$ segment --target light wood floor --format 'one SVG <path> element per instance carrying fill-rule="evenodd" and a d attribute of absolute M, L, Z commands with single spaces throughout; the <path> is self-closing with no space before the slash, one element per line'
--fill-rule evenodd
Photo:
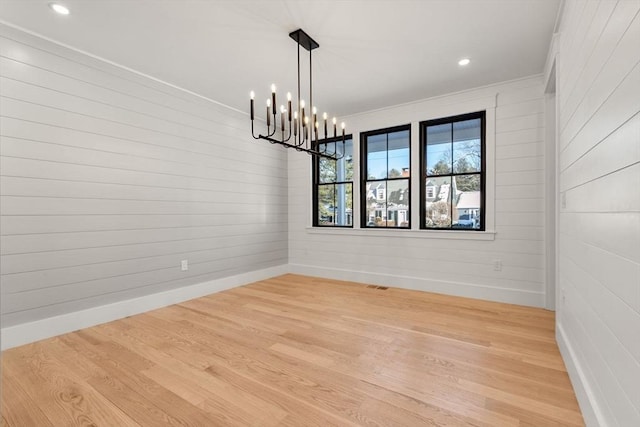
<path fill-rule="evenodd" d="M 554 314 L 545 310 L 389 288 L 383 289 L 359 284 L 291 275 L 287 275 L 2 352 L 2 425 L 17 427 L 72 426 L 151 426 L 170 425 L 211 426 L 336 426 L 357 425 L 380 426 L 579 426 L 584 424 L 554 338 Z"/>

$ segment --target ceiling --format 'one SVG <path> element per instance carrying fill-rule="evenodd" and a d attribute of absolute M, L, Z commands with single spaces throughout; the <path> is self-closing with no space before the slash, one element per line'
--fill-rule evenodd
<path fill-rule="evenodd" d="M 542 73 L 553 30 L 560 0 L 186 0 L 59 0 L 72 11 L 68 16 L 57 15 L 48 6 L 49 0 L 3 0 L 0 4 L 0 18 L 4 21 L 191 91 L 238 109 L 248 110 L 249 90 L 256 90 L 257 99 L 267 99 L 271 83 L 276 83 L 281 101 L 287 91 L 294 92 L 296 85 L 296 43 L 287 36 L 289 32 L 301 27 L 321 45 L 313 51 L 314 103 L 321 110 L 337 115 L 347 115 L 535 74 Z M 472 59 L 470 65 L 461 68 L 456 62 L 465 57 Z"/>

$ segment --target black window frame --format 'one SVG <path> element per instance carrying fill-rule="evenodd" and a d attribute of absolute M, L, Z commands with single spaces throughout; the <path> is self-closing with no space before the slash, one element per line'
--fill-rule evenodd
<path fill-rule="evenodd" d="M 411 230 L 411 215 L 411 182 L 412 168 L 411 164 L 412 156 L 412 148 L 411 139 L 412 129 L 411 122 L 407 124 L 364 132 L 360 134 L 360 228 L 373 229 Z M 409 131 L 409 177 L 402 176 L 394 178 L 374 179 L 368 179 L 368 166 L 367 161 L 368 157 L 367 144 L 367 138 L 373 136 L 398 132 Z M 366 202 L 367 194 L 367 182 L 386 182 L 405 179 L 408 183 L 408 199 L 407 203 L 408 209 L 407 222 L 408 226 L 386 226 L 382 227 L 373 225 L 368 225 Z M 388 161 L 388 148 L 387 150 L 387 163 Z M 386 192 L 387 199 L 388 201 L 388 192 Z M 388 147 L 388 138 L 387 140 L 387 149 Z M 388 172 L 388 164 L 387 166 L 387 174 Z"/>
<path fill-rule="evenodd" d="M 320 168 L 319 164 L 320 160 L 320 156 L 313 156 L 312 159 L 312 207 L 313 211 L 312 218 L 312 227 L 329 228 L 354 228 L 354 202 L 353 198 L 354 186 L 354 175 L 352 171 L 351 181 L 336 181 L 329 183 L 320 183 Z M 318 204 L 319 187 L 327 185 L 338 185 L 340 184 L 351 184 L 351 207 L 352 211 L 351 216 L 351 225 L 336 225 L 334 220 L 334 224 L 320 224 Z M 317 150 L 320 145 L 330 143 L 341 143 L 343 140 L 342 136 L 332 138 L 328 138 L 317 142 L 313 142 L 313 148 Z M 350 140 L 352 145 L 351 162 L 354 163 L 353 152 L 353 138 L 352 133 L 344 137 L 345 143 Z"/>
<path fill-rule="evenodd" d="M 420 141 L 419 147 L 420 155 L 420 230 L 426 230 L 451 231 L 486 231 L 486 132 L 486 110 L 476 112 L 423 121 L 419 123 Z M 450 174 L 433 175 L 427 176 L 426 145 L 426 127 L 465 121 L 474 119 L 480 119 L 481 123 L 481 168 L 480 172 L 472 172 L 454 173 L 452 169 Z M 426 227 L 426 187 L 427 179 L 431 178 L 452 177 L 466 175 L 475 175 L 480 175 L 480 228 L 475 228 L 453 227 L 453 219 L 449 228 L 439 227 Z M 451 213 L 453 213 L 453 206 L 451 206 Z"/>

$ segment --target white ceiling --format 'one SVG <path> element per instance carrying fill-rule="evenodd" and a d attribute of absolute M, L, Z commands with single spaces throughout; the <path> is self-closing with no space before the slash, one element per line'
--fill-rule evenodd
<path fill-rule="evenodd" d="M 535 74 L 542 72 L 560 0 L 232 0 L 61 0 L 72 12 L 66 17 L 53 13 L 45 0 L 3 0 L 0 4 L 0 19 L 239 109 L 248 110 L 248 92 L 255 89 L 258 99 L 267 99 L 270 83 L 276 83 L 283 98 L 287 90 L 294 92 L 296 71 L 296 43 L 287 36 L 290 31 L 302 28 L 321 45 L 313 51 L 314 71 L 314 103 L 331 114 L 346 115 Z M 472 64 L 463 68 L 456 63 L 463 57 L 469 57 Z"/>

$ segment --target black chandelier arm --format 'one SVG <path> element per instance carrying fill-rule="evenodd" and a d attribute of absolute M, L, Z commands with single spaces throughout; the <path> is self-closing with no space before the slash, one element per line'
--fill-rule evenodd
<path fill-rule="evenodd" d="M 251 120 L 251 129 L 252 137 L 257 140 L 260 139 L 260 135 L 256 136 L 254 130 L 254 120 Z"/>
<path fill-rule="evenodd" d="M 289 130 L 287 138 L 279 141 L 272 138 L 278 129 L 274 127 L 274 131 L 272 132 L 267 128 L 269 134 L 265 135 L 260 134 L 257 136 L 255 135 L 254 124 L 254 119 L 251 122 L 251 133 L 253 138 L 257 140 L 260 139 L 265 139 L 272 143 L 276 143 L 272 141 L 277 141 L 282 144 L 287 143 L 291 138 L 293 134 L 291 126 L 293 125 L 289 121 Z M 297 147 L 305 142 L 303 140 L 299 145 L 287 144 L 293 147 Z"/>
<path fill-rule="evenodd" d="M 283 141 L 272 138 L 266 135 L 258 135 L 257 139 L 263 139 L 273 144 L 283 145 L 286 148 L 295 149 L 296 151 L 305 152 L 312 155 L 319 157 L 326 158 L 332 160 L 341 160 L 344 156 L 344 149 L 341 156 L 337 157 L 337 149 L 334 155 L 324 153 L 319 151 L 307 148 L 297 145 L 289 144 Z"/>
<path fill-rule="evenodd" d="M 339 141 L 336 134 L 336 125 L 334 116 L 333 131 L 333 138 L 328 138 L 326 112 L 324 116 L 324 138 L 319 140 L 320 128 L 313 101 L 313 72 L 312 51 L 320 45 L 301 29 L 299 29 L 288 34 L 297 43 L 297 91 L 296 95 L 297 101 L 293 123 L 292 118 L 293 109 L 290 93 L 287 97 L 287 110 L 281 107 L 280 127 L 277 123 L 276 98 L 276 92 L 275 83 L 271 88 L 271 98 L 267 100 L 266 134 L 255 135 L 254 124 L 254 91 L 251 92 L 250 112 L 252 137 L 256 139 L 263 139 L 273 144 L 277 144 L 316 156 L 334 160 L 342 159 L 345 155 L 345 144 L 344 125 L 343 123 L 342 138 L 343 148 L 340 156 L 337 145 Z M 301 47 L 309 51 L 309 80 L 308 84 L 309 94 L 309 114 L 305 115 L 304 102 L 301 98 Z M 328 153 L 327 142 L 335 142 L 335 149 L 333 153 Z M 288 116 L 289 129 L 287 134 L 285 118 L 285 110 Z M 273 116 L 273 130 L 270 122 Z M 325 144 L 320 151 L 320 143 Z"/>
<path fill-rule="evenodd" d="M 339 157 L 330 157 L 333 159 L 338 160 L 342 159 L 345 155 L 345 138 L 343 135 L 342 140 L 342 155 Z M 324 140 L 319 140 L 321 141 L 315 141 L 316 145 L 318 145 L 322 143 L 324 146 L 322 151 L 314 150 L 322 154 L 326 154 L 326 152 L 328 143 L 324 142 L 322 142 Z M 335 154 L 339 153 L 338 152 L 337 148 L 338 140 L 332 141 L 336 144 L 335 149 Z M 326 137 L 325 140 L 327 139 Z"/>
<path fill-rule="evenodd" d="M 276 119 L 276 114 L 274 111 L 273 116 L 273 131 L 269 131 L 269 126 L 267 126 L 268 136 L 271 137 L 275 134 L 277 130 Z"/>
<path fill-rule="evenodd" d="M 282 143 L 287 143 L 291 138 L 293 134 L 292 129 L 292 122 L 288 120 L 289 127 L 289 131 L 287 136 L 285 140 L 284 135 L 286 132 L 286 126 L 285 124 L 285 128 L 281 128 L 280 130 L 282 134 L 282 139 L 279 141 Z M 270 138 L 276 133 L 277 127 L 273 132 L 267 135 Z"/>

